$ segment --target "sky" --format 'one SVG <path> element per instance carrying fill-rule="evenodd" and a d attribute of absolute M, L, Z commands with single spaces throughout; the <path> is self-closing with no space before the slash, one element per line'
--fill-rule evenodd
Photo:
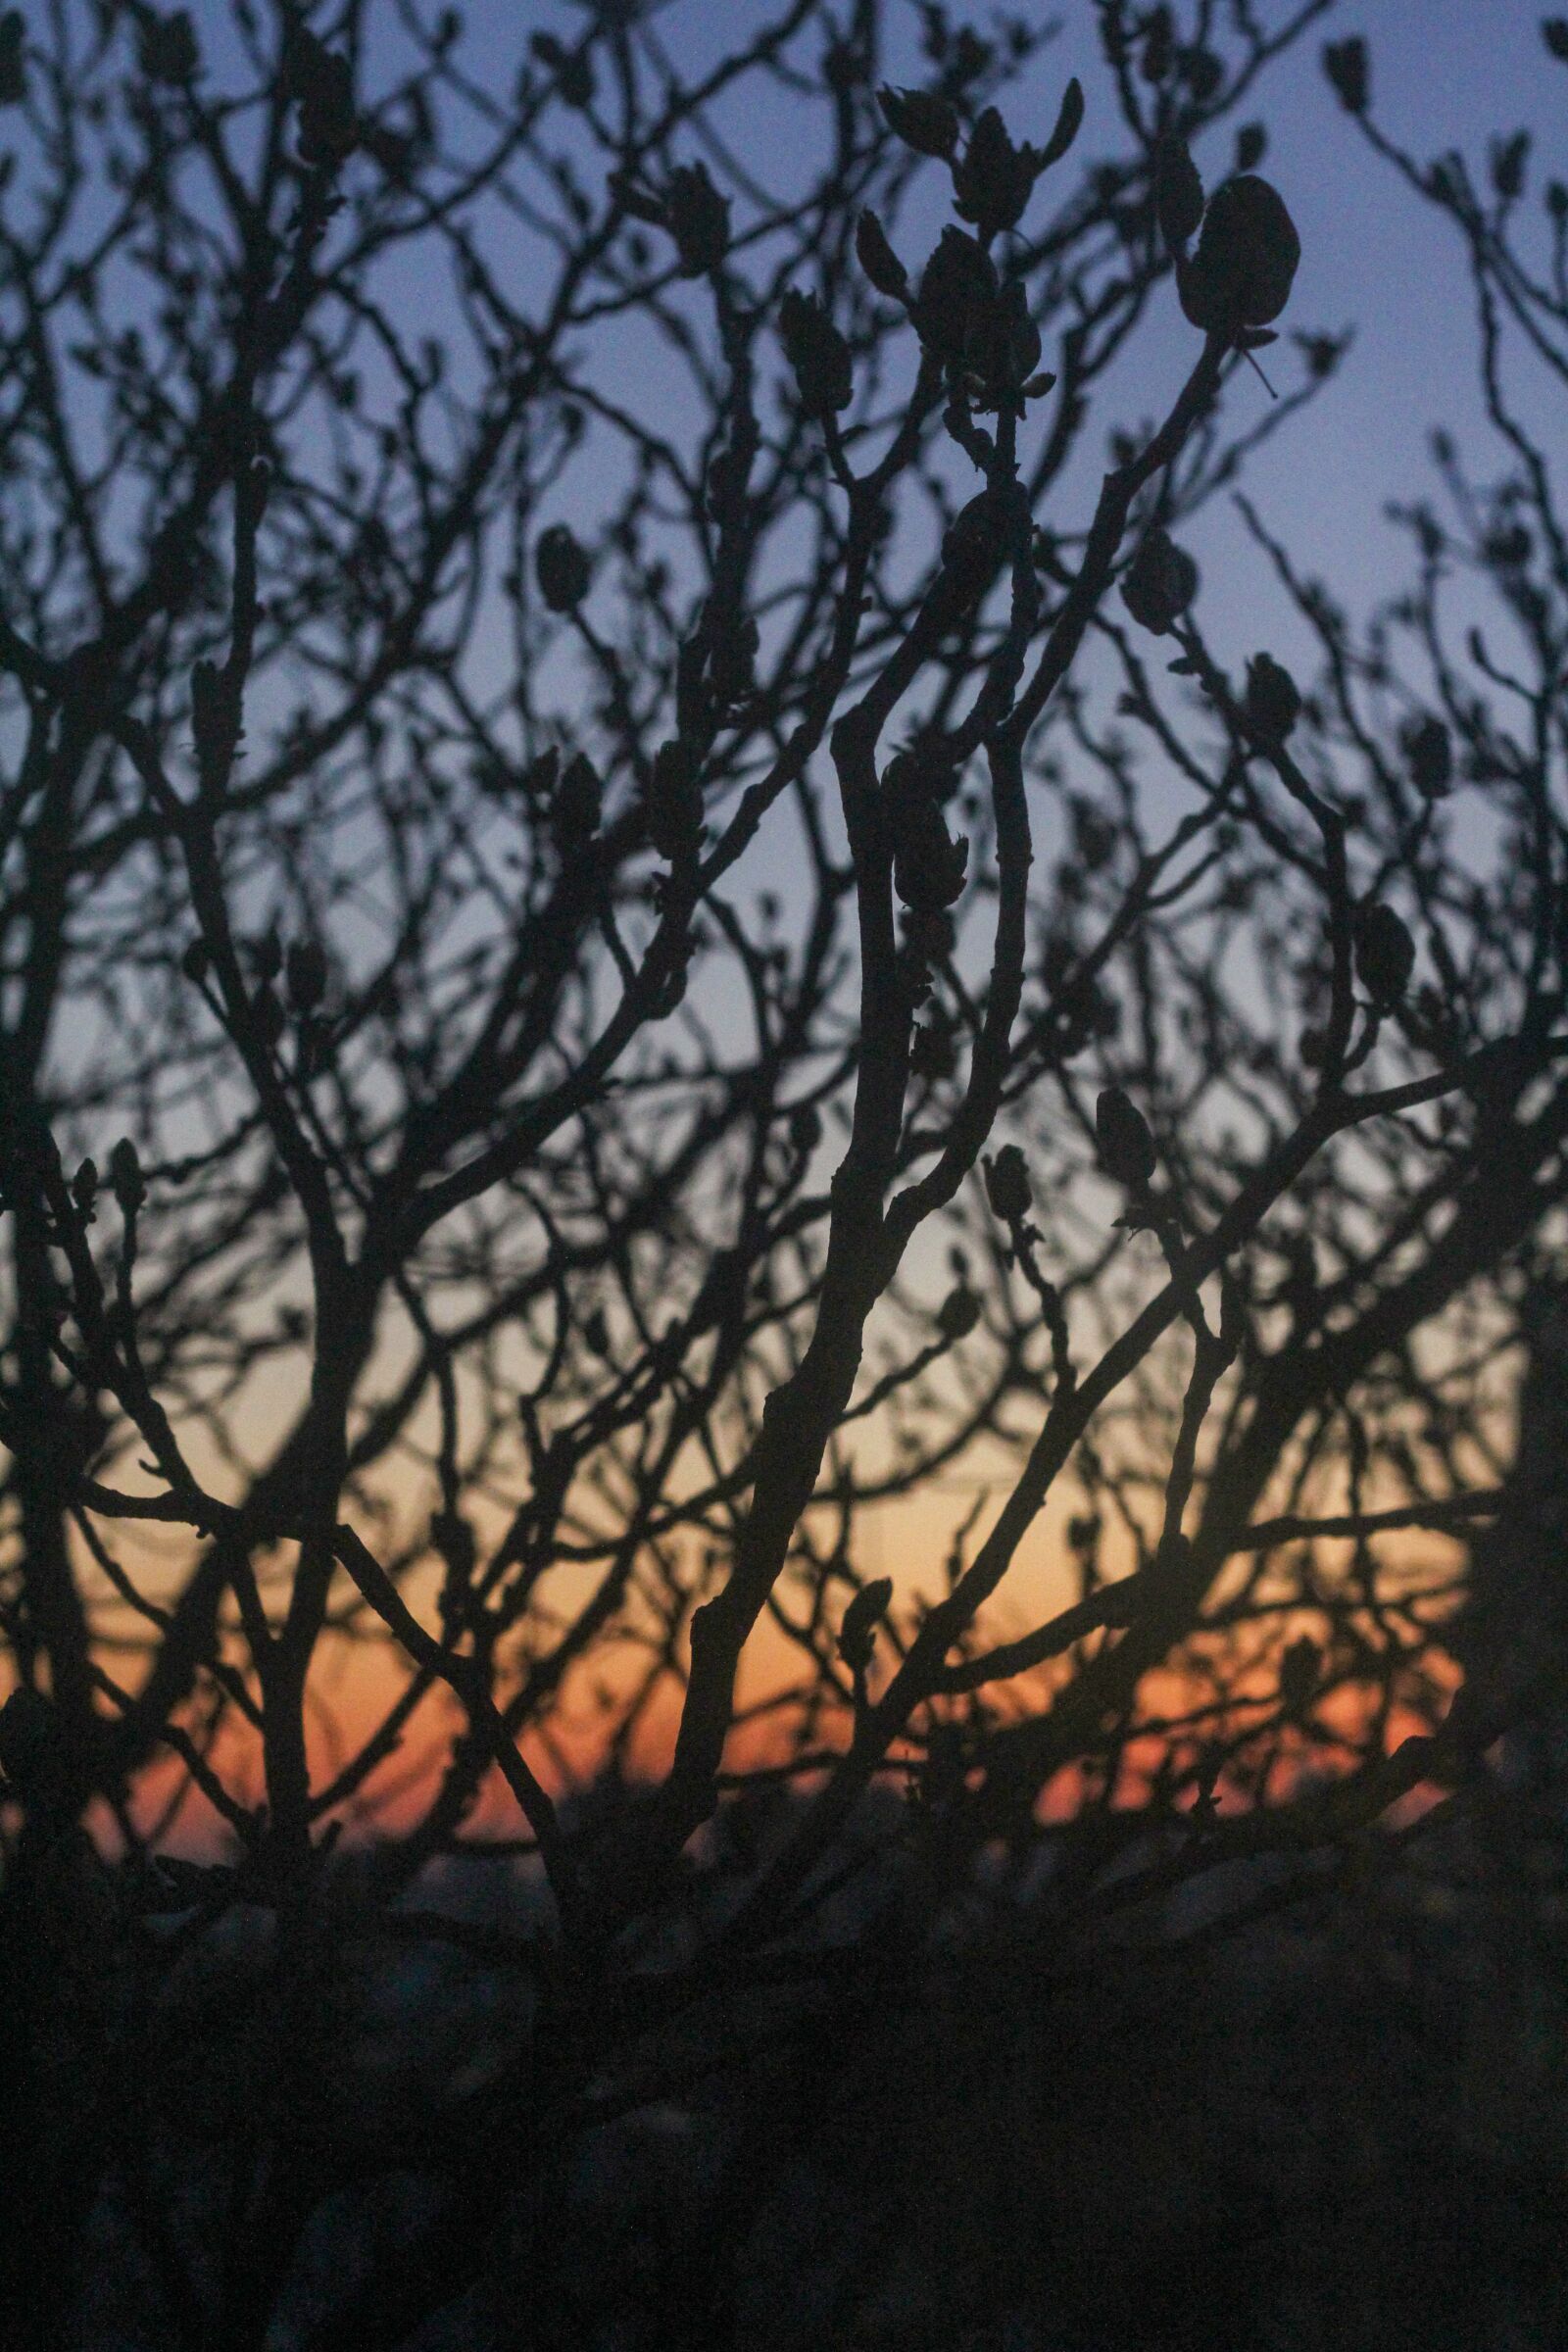
<path fill-rule="evenodd" d="M 1352 609 L 1399 576 L 1401 543 L 1381 515 L 1384 501 L 1432 487 L 1426 435 L 1442 421 L 1465 444 L 1484 431 L 1475 386 L 1474 336 L 1457 232 L 1372 152 L 1325 80 L 1319 58 L 1324 40 L 1360 32 L 1371 43 L 1374 112 L 1382 127 L 1425 161 L 1456 146 L 1483 177 L 1488 136 L 1530 124 L 1539 133 L 1531 198 L 1554 169 L 1568 176 L 1568 141 L 1560 133 L 1568 69 L 1546 55 L 1533 0 L 1341 0 L 1259 83 L 1255 103 L 1241 114 L 1266 122 L 1270 142 L 1262 170 L 1284 193 L 1302 236 L 1302 262 L 1283 327 L 1356 328 L 1355 346 L 1326 399 L 1258 456 L 1249 480 L 1260 506 L 1311 570 L 1321 571 Z M 1063 0 L 1052 13 L 1060 26 L 1004 110 L 1016 136 L 1044 137 L 1068 74 L 1080 75 L 1088 102 L 1080 155 L 1124 145 L 1088 0 Z M 729 43 L 771 13 L 755 0 L 720 9 L 710 0 L 674 0 L 658 17 L 660 38 L 680 59 Z M 1193 335 L 1169 288 L 1136 340 L 1137 389 L 1181 380 L 1191 363 Z M 1213 587 L 1234 572 L 1236 616 L 1254 611 L 1263 567 L 1233 519 L 1205 520 L 1195 548 L 1219 560 Z M 799 125 L 791 109 L 748 113 L 744 151 L 762 178 L 787 177 Z M 920 78 L 917 11 L 889 11 L 896 31 L 904 18 L 905 61 L 890 64 L 891 77 Z M 1197 150 L 1209 185 L 1229 168 L 1233 122 Z M 572 8 L 539 4 L 526 22 L 566 31 L 579 20 Z M 1238 416 L 1268 398 L 1254 377 L 1232 390 Z M 1285 18 L 1284 0 L 1259 0 L 1255 13 L 1272 24 Z M 952 7 L 952 21 L 987 24 L 987 11 Z"/>
<path fill-rule="evenodd" d="M 1301 233 L 1303 258 L 1285 327 L 1356 328 L 1354 349 L 1319 403 L 1256 457 L 1248 483 L 1256 504 L 1309 571 L 1321 572 L 1349 607 L 1363 611 L 1402 575 L 1404 543 L 1382 517 L 1384 501 L 1434 487 L 1426 442 L 1433 425 L 1446 424 L 1465 448 L 1484 451 L 1487 431 L 1475 392 L 1474 332 L 1454 228 L 1410 192 L 1367 146 L 1326 83 L 1318 60 L 1323 39 L 1361 31 L 1372 42 L 1374 110 L 1384 128 L 1425 160 L 1456 146 L 1481 172 L 1489 135 L 1532 124 L 1542 135 L 1537 186 L 1555 169 L 1568 178 L 1568 137 L 1546 133 L 1562 121 L 1568 70 L 1546 56 L 1533 0 L 1344 0 L 1262 83 L 1253 108 L 1271 133 L 1264 171 L 1284 194 Z M 1258 644 L 1269 593 L 1261 559 L 1226 511 L 1205 517 L 1193 536 L 1205 575 L 1205 623 L 1226 659 L 1241 659 Z M 1016 135 L 1044 136 L 1068 73 L 1080 74 L 1088 101 L 1083 153 L 1120 146 L 1087 0 L 1060 0 L 1061 34 L 1031 70 L 1039 116 L 1021 98 L 1004 109 Z M 1191 367 L 1195 337 L 1167 287 L 1137 341 L 1136 378 L 1128 378 L 1129 420 Z M 571 33 L 581 19 L 556 0 L 474 0 L 468 27 L 498 60 L 516 61 L 531 29 Z M 675 54 L 736 41 L 767 12 L 756 0 L 674 0 L 659 17 L 661 35 Z M 783 110 L 747 120 L 747 157 L 762 177 L 787 173 L 793 119 Z M 1240 376 L 1229 394 L 1240 421 L 1262 410 L 1268 397 L 1256 380 Z M 1198 153 L 1210 185 L 1228 166 L 1233 124 Z M 890 1525 L 868 1569 L 901 1566 L 902 1531 Z M 912 7 L 906 78 L 917 76 Z M 1256 0 L 1261 13 L 1277 19 L 1281 0 Z"/>

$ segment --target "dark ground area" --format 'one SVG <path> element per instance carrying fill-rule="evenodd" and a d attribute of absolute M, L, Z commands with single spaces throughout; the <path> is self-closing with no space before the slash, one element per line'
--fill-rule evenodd
<path fill-rule="evenodd" d="M 574 2345 L 600 2352 L 730 2342 L 767 2352 L 837 2346 L 1039 2352 L 1332 2346 L 1518 2352 L 1568 2345 L 1568 1840 L 1549 1813 L 1494 1791 L 1483 1810 L 1343 1874 L 1332 1890 L 1222 1935 L 1211 1918 L 1245 1890 L 1210 1880 L 1166 1901 L 1158 1956 L 1102 1953 L 1064 1976 L 1050 1867 L 949 1906 L 919 1967 L 909 1967 L 919 1891 L 894 1901 L 854 1963 L 782 1962 L 625 2040 L 626 2061 L 587 2082 L 605 2120 L 541 2160 L 523 2154 L 506 2070 L 533 2030 L 529 1973 L 486 1945 L 528 1933 L 537 1898 L 509 1865 L 451 1865 L 420 1890 L 420 1906 L 466 1922 L 469 1942 L 368 1933 L 358 1862 L 344 1868 L 301 2147 L 332 2152 L 277 2303 L 268 2347 Z M 263 2057 L 253 2026 L 272 1932 L 264 1911 L 239 1907 L 199 1938 L 177 1912 L 152 1932 L 187 1944 L 144 1979 L 98 1986 L 112 2035 L 138 2035 L 143 2094 L 86 2219 L 62 2340 L 90 2352 L 199 2344 Z M 821 1919 L 823 1943 L 840 1940 L 900 1884 L 877 1823 L 863 1826 L 873 1858 Z M 88 2051 L 66 2023 L 54 2057 L 68 2114 L 79 2122 Z M 457 2100 L 460 2155 L 425 2132 Z M 693 1917 L 724 1899 L 722 1870 L 692 1890 Z M 480 2248 L 491 2286 L 464 2286 Z M 688 1933 L 668 1922 L 664 1959 Z"/>

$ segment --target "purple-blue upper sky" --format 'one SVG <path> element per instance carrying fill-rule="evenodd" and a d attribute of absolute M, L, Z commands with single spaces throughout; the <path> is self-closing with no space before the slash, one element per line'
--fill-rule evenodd
<path fill-rule="evenodd" d="M 1407 548 L 1382 516 L 1386 499 L 1435 493 L 1427 434 L 1439 422 L 1451 426 L 1484 474 L 1492 464 L 1476 385 L 1475 333 L 1462 251 L 1455 230 L 1371 152 L 1323 77 L 1322 41 L 1359 31 L 1372 43 L 1374 112 L 1381 125 L 1424 162 L 1456 147 L 1484 176 L 1489 136 L 1530 123 L 1539 134 L 1527 211 L 1540 218 L 1539 190 L 1555 170 L 1568 178 L 1568 140 L 1553 134 L 1568 100 L 1568 69 L 1547 56 L 1534 0 L 1341 0 L 1260 82 L 1253 113 L 1270 131 L 1264 171 L 1284 192 L 1302 233 L 1303 259 L 1284 327 L 1356 327 L 1355 348 L 1320 404 L 1257 455 L 1247 479 L 1250 493 L 1308 572 L 1320 573 L 1354 613 L 1406 573 Z M 1063 0 L 1058 37 L 1047 46 L 1004 110 L 1016 134 L 1044 137 L 1068 74 L 1080 74 L 1089 103 L 1078 158 L 1126 148 L 1087 0 Z M 1228 512 L 1217 511 L 1196 527 L 1192 542 L 1205 564 L 1205 614 L 1255 631 L 1272 602 L 1263 564 Z M 1194 335 L 1167 287 L 1116 380 L 1122 422 L 1156 413 L 1192 365 Z M 773 13 L 753 0 L 674 0 L 652 16 L 654 33 L 683 65 L 725 53 Z M 798 175 L 802 164 L 800 112 L 752 106 L 724 124 L 742 161 L 772 184 Z M 508 83 L 530 31 L 549 27 L 569 38 L 582 23 L 576 8 L 537 2 L 518 17 L 480 6 L 468 23 Z M 918 11 L 889 14 L 897 48 L 887 62 L 893 79 L 922 79 Z M 1198 155 L 1210 184 L 1230 167 L 1235 122 L 1220 127 Z M 1240 379 L 1231 387 L 1231 413 L 1242 422 L 1268 398 L 1255 379 Z M 1253 15 L 1275 24 L 1290 12 L 1286 0 L 1253 0 Z M 986 26 L 988 12 L 953 6 L 951 16 Z M 1296 381 L 1294 353 L 1280 363 L 1282 380 Z M 1102 461 L 1099 433 L 1085 460 Z"/>

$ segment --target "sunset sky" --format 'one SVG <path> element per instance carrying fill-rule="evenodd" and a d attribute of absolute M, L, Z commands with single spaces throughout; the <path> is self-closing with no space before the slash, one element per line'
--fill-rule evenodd
<path fill-rule="evenodd" d="M 1458 147 L 1483 180 L 1490 134 L 1561 122 L 1568 71 L 1545 54 L 1536 6 L 1512 0 L 1366 0 L 1338 8 L 1263 82 L 1240 120 L 1256 117 L 1270 132 L 1263 172 L 1284 193 L 1301 233 L 1303 259 L 1284 327 L 1356 330 L 1349 358 L 1319 403 L 1258 455 L 1249 474 L 1249 493 L 1308 572 L 1322 573 L 1350 610 L 1364 609 L 1400 574 L 1403 544 L 1382 516 L 1385 500 L 1434 490 L 1426 435 L 1443 422 L 1488 470 L 1487 429 L 1475 387 L 1474 332 L 1456 233 L 1371 152 L 1325 81 L 1318 59 L 1323 38 L 1364 31 L 1372 43 L 1375 115 L 1422 160 Z M 1289 657 L 1292 623 L 1279 615 L 1263 562 L 1223 503 L 1194 525 L 1190 539 L 1203 568 L 1205 624 L 1225 660 L 1241 660 L 1264 639 Z M 1017 135 L 1044 136 L 1069 73 L 1082 76 L 1088 103 L 1081 156 L 1122 145 L 1088 7 L 1065 0 L 1060 37 L 1044 50 L 1004 111 Z M 1166 287 L 1134 344 L 1135 370 L 1106 408 L 1130 424 L 1178 386 L 1194 359 L 1195 334 Z M 871 1538 L 862 1566 L 902 1576 L 934 1568 L 972 1494 L 972 1481 L 952 1486 L 918 1508 L 890 1513 Z M 483 3 L 469 11 L 469 29 L 501 88 L 512 85 L 529 31 L 550 26 L 568 36 L 579 20 L 570 8 L 531 5 L 519 12 Z M 657 15 L 658 36 L 683 61 L 732 45 L 766 13 L 752 0 L 734 8 L 677 0 Z M 801 170 L 798 115 L 784 108 L 726 126 L 760 178 L 787 180 Z M 1049 1517 L 1026 1545 L 1017 1582 L 1038 1589 L 1058 1542 Z M 1267 393 L 1256 379 L 1238 375 L 1229 396 L 1238 422 L 1266 413 Z M 1197 151 L 1210 186 L 1229 167 L 1234 123 Z M 909 9 L 905 55 L 888 61 L 892 79 L 919 77 L 917 12 Z M 1082 468 L 1065 491 L 1068 527 L 1081 521 L 1094 486 Z M 1548 137 L 1525 208 L 1539 220 L 1541 187 L 1553 167 Z M 345 1718 L 368 1719 L 373 1702 L 368 1681 L 359 1698 L 342 1700 Z M 1294 353 L 1277 362 L 1281 381 L 1295 381 Z M 1099 465 L 1103 445 L 1089 441 L 1082 465 Z"/>

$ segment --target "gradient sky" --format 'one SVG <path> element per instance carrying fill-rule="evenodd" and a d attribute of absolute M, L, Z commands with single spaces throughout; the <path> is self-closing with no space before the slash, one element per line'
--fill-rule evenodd
<path fill-rule="evenodd" d="M 1475 388 L 1474 332 L 1457 234 L 1371 153 L 1324 81 L 1318 59 L 1323 38 L 1362 31 L 1372 40 L 1374 104 L 1379 122 L 1425 160 L 1456 146 L 1483 175 L 1488 136 L 1531 123 L 1540 135 L 1534 188 L 1555 170 L 1568 178 L 1568 138 L 1561 135 L 1568 71 L 1546 56 L 1533 0 L 1346 0 L 1266 78 L 1250 109 L 1271 133 L 1264 170 L 1284 193 L 1301 232 L 1304 256 L 1285 326 L 1357 329 L 1354 350 L 1319 404 L 1259 455 L 1248 477 L 1253 499 L 1307 570 L 1322 573 L 1352 612 L 1362 611 L 1404 574 L 1404 543 L 1382 518 L 1383 502 L 1433 488 L 1426 435 L 1441 421 L 1486 466 L 1487 434 Z M 1220 657 L 1233 662 L 1262 643 L 1278 606 L 1261 560 L 1228 511 L 1217 510 L 1190 533 L 1204 569 L 1204 619 Z M 1080 74 L 1089 103 L 1082 154 L 1122 148 L 1087 0 L 1061 0 L 1062 29 L 1004 111 L 1016 135 L 1043 136 L 1068 73 Z M 1191 368 L 1197 339 L 1167 287 L 1138 337 L 1119 411 L 1127 423 L 1164 402 Z M 658 17 L 660 35 L 680 59 L 734 43 L 770 13 L 756 0 L 674 0 Z M 521 9 L 474 0 L 468 25 L 508 86 L 531 29 L 570 33 L 581 21 L 570 7 L 535 0 Z M 764 178 L 789 179 L 800 118 L 786 109 L 747 117 L 746 161 Z M 905 1514 L 892 1514 L 870 1537 L 863 1567 L 904 1570 L 918 1544 Z M 1239 375 L 1229 394 L 1234 419 L 1248 423 L 1267 405 L 1261 384 Z M 933 1564 L 962 1504 L 951 1490 L 939 1497 L 925 1568 Z M 1229 167 L 1233 124 L 1198 151 L 1209 185 Z M 908 8 L 906 60 L 893 66 L 895 78 L 918 76 L 916 10 Z M 1054 1532 L 1043 1524 L 1029 1547 L 1038 1561 Z M 1266 641 L 1289 657 L 1289 631 L 1284 622 Z M 1270 19 L 1284 14 L 1283 0 L 1257 0 Z M 1082 521 L 1088 499 L 1062 520 Z"/>

